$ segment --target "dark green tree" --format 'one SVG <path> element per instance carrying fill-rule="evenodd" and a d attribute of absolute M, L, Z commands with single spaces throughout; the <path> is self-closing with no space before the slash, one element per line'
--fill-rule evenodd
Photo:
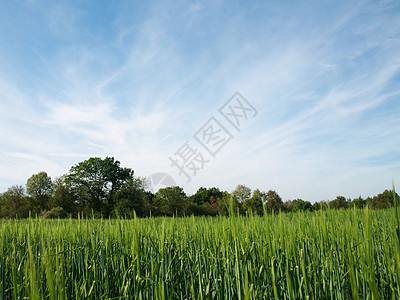
<path fill-rule="evenodd" d="M 275 191 L 271 190 L 269 190 L 266 194 L 265 200 L 266 199 L 265 207 L 267 212 L 270 213 L 279 213 L 283 206 L 283 203 L 281 197 Z"/>
<path fill-rule="evenodd" d="M 128 179 L 122 187 L 115 193 L 114 198 L 114 215 L 125 216 L 132 216 L 134 211 L 138 217 L 144 217 L 146 212 L 145 210 L 146 192 L 144 188 L 145 182 L 145 178 L 134 178 Z"/>
<path fill-rule="evenodd" d="M 66 183 L 66 176 L 61 177 L 57 178 L 53 181 L 53 195 L 50 204 L 50 209 L 57 208 L 57 207 L 62 208 L 62 216 L 75 215 L 80 212 L 78 204 L 75 198 L 70 185 Z"/>
<path fill-rule="evenodd" d="M 255 189 L 257 190 L 254 190 L 251 198 L 246 199 L 244 203 L 243 204 L 243 208 L 246 212 L 254 214 L 261 215 L 263 214 L 263 204 L 265 197 L 265 193 L 261 192 L 259 189 Z"/>
<path fill-rule="evenodd" d="M 233 215 L 237 214 L 238 210 L 240 213 L 240 205 L 236 198 L 235 198 L 229 193 L 225 191 L 224 191 L 222 195 L 222 197 L 217 203 L 217 210 L 218 214 L 224 216 Z"/>
<path fill-rule="evenodd" d="M 209 200 L 208 197 L 207 189 L 204 187 L 200 187 L 195 194 L 189 197 L 188 200 L 190 200 L 194 204 L 200 206 L 205 203 Z"/>
<path fill-rule="evenodd" d="M 373 209 L 384 209 L 392 207 L 394 205 L 393 200 L 394 202 L 393 195 L 393 191 L 391 190 L 385 190 L 385 191 L 369 199 L 368 204 L 369 207 Z M 399 196 L 396 192 L 396 196 L 398 202 L 399 200 Z"/>
<path fill-rule="evenodd" d="M 244 185 L 239 184 L 236 188 L 232 193 L 232 197 L 238 202 L 240 203 L 244 203 L 245 201 L 251 197 L 251 189 L 248 187 Z"/>
<path fill-rule="evenodd" d="M 216 199 L 219 198 L 222 198 L 222 193 L 218 188 L 214 187 L 208 188 L 202 187 L 197 190 L 197 191 L 192 197 L 194 203 L 200 206 L 204 204 L 209 204 L 212 196 Z"/>
<path fill-rule="evenodd" d="M 352 203 L 351 201 L 351 206 L 356 208 L 360 209 L 364 208 L 366 204 L 366 200 L 364 199 L 360 196 L 357 198 L 353 199 Z"/>
<path fill-rule="evenodd" d="M 287 200 L 283 202 L 282 207 L 282 211 L 285 212 L 289 212 L 293 211 L 293 209 L 296 203 L 295 200 Z"/>
<path fill-rule="evenodd" d="M 193 215 L 195 216 L 206 215 L 207 213 L 204 207 L 205 206 L 208 204 L 206 203 L 202 205 L 199 205 L 195 202 L 194 195 L 190 195 L 192 196 L 187 197 L 185 207 L 185 215 L 189 216 Z"/>
<path fill-rule="evenodd" d="M 202 187 L 197 190 L 197 192 L 193 195 L 187 198 L 187 214 L 189 215 L 193 214 L 194 215 L 217 215 L 217 203 L 222 199 L 223 193 L 218 188 L 214 187 L 208 188 Z"/>
<path fill-rule="evenodd" d="M 185 211 L 186 201 L 187 197 L 185 193 L 181 187 L 177 186 L 169 187 L 159 189 L 154 195 L 153 202 L 156 208 L 156 213 L 161 215 L 165 215 L 172 216 L 172 215 L 179 216 L 183 216 Z"/>
<path fill-rule="evenodd" d="M 314 203 L 313 204 L 313 210 L 317 211 L 318 210 L 324 210 L 328 209 L 329 205 L 328 206 L 328 201 L 321 200 L 323 201 L 318 201 Z"/>
<path fill-rule="evenodd" d="M 23 186 L 13 185 L 5 192 L 1 194 L 0 201 L 1 215 L 5 218 L 27 218 L 32 208 L 30 201 L 25 192 L 25 188 Z"/>
<path fill-rule="evenodd" d="M 314 211 L 313 206 L 309 201 L 305 201 L 301 199 L 296 199 L 292 201 L 295 203 L 293 208 L 292 210 L 293 212 L 302 211 Z"/>
<path fill-rule="evenodd" d="M 66 183 L 71 186 L 71 188 L 76 198 L 81 206 L 85 206 L 97 213 L 101 213 L 107 217 L 114 207 L 114 195 L 127 181 L 133 177 L 133 170 L 129 168 L 124 168 L 120 167 L 120 162 L 115 160 L 113 157 L 106 157 L 104 160 L 98 157 L 94 157 L 79 163 L 71 168 L 68 175 L 66 177 Z"/>
<path fill-rule="evenodd" d="M 38 211 L 43 211 L 49 209 L 49 202 L 52 194 L 53 188 L 51 177 L 47 175 L 47 173 L 42 171 L 37 174 L 32 175 L 27 181 L 26 185 L 26 189 L 28 194 L 31 198 L 34 205 Z"/>
<path fill-rule="evenodd" d="M 344 209 L 348 208 L 348 202 L 344 196 L 337 196 L 336 199 L 333 200 L 329 202 L 329 207 L 335 209 L 339 209 L 343 208 Z"/>
<path fill-rule="evenodd" d="M 154 203 L 153 198 L 154 200 L 154 194 L 150 191 L 145 191 L 144 196 L 144 216 L 146 216 L 147 217 L 152 215 L 152 214 L 155 210 Z"/>

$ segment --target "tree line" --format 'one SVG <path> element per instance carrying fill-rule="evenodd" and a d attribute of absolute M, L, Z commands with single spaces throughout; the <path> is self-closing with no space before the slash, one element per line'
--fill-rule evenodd
<path fill-rule="evenodd" d="M 272 190 L 264 192 L 257 189 L 253 191 L 245 185 L 238 185 L 233 192 L 222 191 L 216 187 L 207 188 L 203 187 L 199 188 L 195 194 L 188 196 L 181 187 L 177 186 L 162 188 L 155 193 L 146 191 L 145 178 L 134 176 L 134 171 L 130 168 L 121 167 L 120 162 L 111 157 L 102 158 L 92 157 L 71 167 L 68 173 L 54 180 L 44 171 L 33 175 L 28 179 L 25 186 L 17 185 L 12 186 L 5 192 L 0 195 L 0 218 L 26 218 L 30 216 L 38 216 L 44 218 L 58 218 L 83 216 L 88 217 L 131 217 L 135 215 L 139 217 L 157 216 L 214 215 L 227 215 L 231 213 L 263 215 L 265 213 L 311 211 L 330 208 L 334 209 L 363 208 L 367 206 L 373 209 L 385 209 L 393 206 L 393 191 L 387 190 L 373 197 L 349 199 L 339 195 L 333 200 L 312 203 L 301 199 L 283 201 L 277 192 Z M 399 196 L 395 194 L 398 201 Z"/>

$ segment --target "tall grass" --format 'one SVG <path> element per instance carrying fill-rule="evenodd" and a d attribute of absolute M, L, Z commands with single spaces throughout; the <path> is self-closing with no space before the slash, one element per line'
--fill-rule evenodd
<path fill-rule="evenodd" d="M 7 299 L 168 299 L 381 299 L 400 299 L 400 241 L 398 233 L 397 207 L 386 211 L 361 210 L 331 211 L 243 217 L 238 216 L 209 218 L 204 217 L 97 220 L 92 219 L 48 220 L 37 219 L 0 221 L 0 299 Z"/>

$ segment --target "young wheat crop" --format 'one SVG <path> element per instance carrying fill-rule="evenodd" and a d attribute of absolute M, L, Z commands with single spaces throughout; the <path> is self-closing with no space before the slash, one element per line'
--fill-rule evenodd
<path fill-rule="evenodd" d="M 0 299 L 9 299 L 213 299 L 400 299 L 400 245 L 398 233 L 398 221 L 395 209 L 383 211 L 355 210 L 343 211 L 319 211 L 312 213 L 300 213 L 254 216 L 164 218 L 99 220 L 91 219 L 48 220 L 38 219 L 0 221 Z"/>

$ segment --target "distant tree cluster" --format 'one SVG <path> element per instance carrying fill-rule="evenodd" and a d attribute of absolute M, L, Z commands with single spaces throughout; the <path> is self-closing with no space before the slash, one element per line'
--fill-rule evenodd
<path fill-rule="evenodd" d="M 271 190 L 264 192 L 257 189 L 253 191 L 245 185 L 238 185 L 232 193 L 221 191 L 215 187 L 210 188 L 200 187 L 194 195 L 188 196 L 181 187 L 177 186 L 163 188 L 154 193 L 145 190 L 145 178 L 135 177 L 133 169 L 120 167 L 120 162 L 111 157 L 102 158 L 94 157 L 79 163 L 70 168 L 67 174 L 53 180 L 44 172 L 32 175 L 27 181 L 26 186 L 12 186 L 5 192 L 0 195 L 0 218 L 26 218 L 30 216 L 39 216 L 45 218 L 58 218 L 83 216 L 100 217 L 131 217 L 135 215 L 141 217 L 153 216 L 218 215 L 228 215 L 232 213 L 261 215 L 268 213 L 311 211 L 329 208 L 333 209 L 362 208 L 366 206 L 373 209 L 385 209 L 393 206 L 393 192 L 389 189 L 375 196 L 364 199 L 360 197 L 353 199 L 338 196 L 333 200 L 312 203 L 301 199 L 283 201 L 276 191 Z M 395 194 L 398 202 L 400 196 Z"/>

